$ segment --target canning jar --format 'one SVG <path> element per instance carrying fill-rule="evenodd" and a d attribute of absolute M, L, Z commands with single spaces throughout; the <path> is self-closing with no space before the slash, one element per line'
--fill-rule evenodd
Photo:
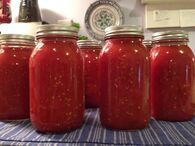
<path fill-rule="evenodd" d="M 97 41 L 93 40 L 80 40 L 77 42 L 79 47 L 81 50 L 84 60 L 85 65 L 84 69 L 85 83 L 85 99 L 86 107 L 89 108 L 95 108 L 99 107 L 99 86 L 98 81 L 99 61 L 99 55 L 102 47 L 101 46 Z"/>
<path fill-rule="evenodd" d="M 150 40 L 143 40 L 143 44 L 147 49 L 147 50 L 149 53 L 152 48 L 152 41 Z"/>
<path fill-rule="evenodd" d="M 153 48 L 150 53 L 151 59 L 151 89 L 152 109 L 152 113 L 153 117 L 159 120 L 176 121 L 184 121 L 192 119 L 192 112 L 191 107 L 193 92 L 193 86 L 195 86 L 194 63 L 194 56 L 192 50 L 187 46 L 188 38 L 188 34 L 183 31 L 167 31 L 165 32 L 158 32 L 152 35 L 153 40 L 154 44 Z"/>
<path fill-rule="evenodd" d="M 32 51 L 34 48 L 34 37 L 26 35 L 12 34 L 4 34 L 0 35 L 0 120 L 14 120 L 25 119 L 29 118 L 29 87 L 28 89 L 29 81 L 29 61 L 30 55 Z"/>
<path fill-rule="evenodd" d="M 149 94 L 150 96 L 148 97 L 151 97 L 150 93 L 151 95 L 150 90 L 150 89 L 151 85 L 150 87 L 151 78 L 150 73 L 151 75 L 150 70 L 151 70 L 150 67 L 151 66 L 150 59 L 150 52 L 152 48 L 152 40 L 143 40 L 143 42 L 142 42 L 145 47 L 146 47 L 149 57 Z M 150 100 L 151 102 L 151 99 Z M 151 104 L 150 105 L 151 107 Z"/>
<path fill-rule="evenodd" d="M 73 130 L 80 127 L 83 123 L 84 109 L 84 92 L 83 61 L 80 51 L 77 45 L 78 31 L 76 28 L 63 26 L 64 25 L 51 24 L 53 25 L 43 25 L 38 28 L 36 37 L 38 41 L 38 43 L 33 52 L 30 58 L 30 114 L 32 123 L 36 129 L 40 132 L 64 132 Z"/>
<path fill-rule="evenodd" d="M 102 125 L 107 128 L 119 130 L 127 130 L 140 129 L 146 127 L 149 121 L 150 116 L 149 99 L 149 57 L 146 48 L 142 45 L 143 36 L 143 32 L 141 28 L 134 26 L 111 26 L 106 29 L 105 37 L 106 43 L 102 50 L 100 54 L 100 105 L 100 117 Z"/>

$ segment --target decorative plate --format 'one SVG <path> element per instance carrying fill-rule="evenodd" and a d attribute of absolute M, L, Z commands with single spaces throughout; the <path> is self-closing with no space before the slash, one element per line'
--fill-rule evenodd
<path fill-rule="evenodd" d="M 88 32 L 92 37 L 99 40 L 103 40 L 104 38 L 104 32 L 105 28 L 111 26 L 115 25 L 119 25 L 123 24 L 124 20 L 124 17 L 120 7 L 115 1 L 111 0 L 98 0 L 90 5 L 86 12 L 85 17 L 85 25 Z"/>

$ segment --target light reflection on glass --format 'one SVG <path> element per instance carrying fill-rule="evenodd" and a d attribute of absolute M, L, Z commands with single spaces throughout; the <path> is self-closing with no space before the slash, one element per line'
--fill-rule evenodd
<path fill-rule="evenodd" d="M 138 69 L 138 83 L 139 89 L 141 86 L 141 70 L 142 72 L 141 67 L 139 64 Z"/>
<path fill-rule="evenodd" d="M 156 58 L 158 56 L 158 52 L 153 52 L 152 54 L 152 58 Z"/>
<path fill-rule="evenodd" d="M 183 50 L 179 50 L 179 51 L 182 55 L 184 53 Z"/>
<path fill-rule="evenodd" d="M 0 54 L 3 54 L 5 52 L 4 49 L 0 49 Z"/>
<path fill-rule="evenodd" d="M 52 48 L 54 49 L 52 50 L 56 52 L 56 48 Z"/>
<path fill-rule="evenodd" d="M 136 53 L 139 51 L 136 49 L 133 51 Z"/>
<path fill-rule="evenodd" d="M 185 73 L 186 75 L 185 76 L 186 80 L 185 78 L 186 82 L 187 82 L 189 78 L 188 77 L 189 71 L 189 67 L 190 66 L 186 65 L 185 69 Z"/>

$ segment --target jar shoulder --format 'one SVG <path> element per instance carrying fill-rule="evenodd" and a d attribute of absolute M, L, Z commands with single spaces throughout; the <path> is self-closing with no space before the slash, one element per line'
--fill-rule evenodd
<path fill-rule="evenodd" d="M 28 61 L 29 58 L 32 52 L 33 48 L 31 47 L 13 47 L 15 48 L 11 47 L 0 47 L 0 61 L 1 63 L 5 63 L 5 62 L 9 64 L 9 63 L 16 62 Z"/>
<path fill-rule="evenodd" d="M 180 45 L 182 46 L 159 46 L 152 48 L 151 52 L 150 50 L 150 55 L 152 59 L 155 59 L 156 57 L 160 58 L 158 57 L 169 58 L 173 58 L 177 59 L 177 58 L 179 59 L 184 58 L 193 59 L 194 57 L 193 51 L 192 50 L 189 46 L 185 45 Z"/>
<path fill-rule="evenodd" d="M 52 43 L 38 43 L 34 50 L 33 51 L 31 55 L 31 60 L 35 60 L 39 61 L 44 60 L 52 61 L 53 60 L 69 61 L 73 60 L 72 61 L 80 59 L 82 59 L 80 50 L 78 49 L 77 45 L 73 44 L 70 45 L 58 44 L 57 45 Z"/>
<path fill-rule="evenodd" d="M 115 57 L 116 56 L 121 57 L 125 55 L 127 58 L 130 57 L 137 57 L 135 58 L 143 57 L 147 57 L 148 55 L 147 49 L 141 44 L 140 43 L 130 44 L 132 43 L 126 44 L 108 44 L 110 43 L 106 44 L 103 48 L 101 52 L 101 55 L 99 56 L 108 56 L 113 57 L 111 56 Z"/>

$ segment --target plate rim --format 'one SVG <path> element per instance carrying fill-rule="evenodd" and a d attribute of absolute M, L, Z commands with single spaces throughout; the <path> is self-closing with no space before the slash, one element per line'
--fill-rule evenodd
<path fill-rule="evenodd" d="M 99 35 L 93 31 L 90 24 L 91 14 L 95 9 L 96 8 L 102 5 L 108 5 L 112 7 L 117 10 L 118 15 L 119 13 L 119 18 L 121 18 L 117 21 L 119 21 L 119 25 L 125 24 L 124 23 L 124 14 L 121 9 L 120 5 L 116 2 L 112 0 L 98 0 L 94 2 L 90 4 L 90 5 L 86 11 L 85 14 L 85 27 L 89 35 L 93 38 L 99 40 L 104 40 L 104 37 L 100 35 Z"/>

